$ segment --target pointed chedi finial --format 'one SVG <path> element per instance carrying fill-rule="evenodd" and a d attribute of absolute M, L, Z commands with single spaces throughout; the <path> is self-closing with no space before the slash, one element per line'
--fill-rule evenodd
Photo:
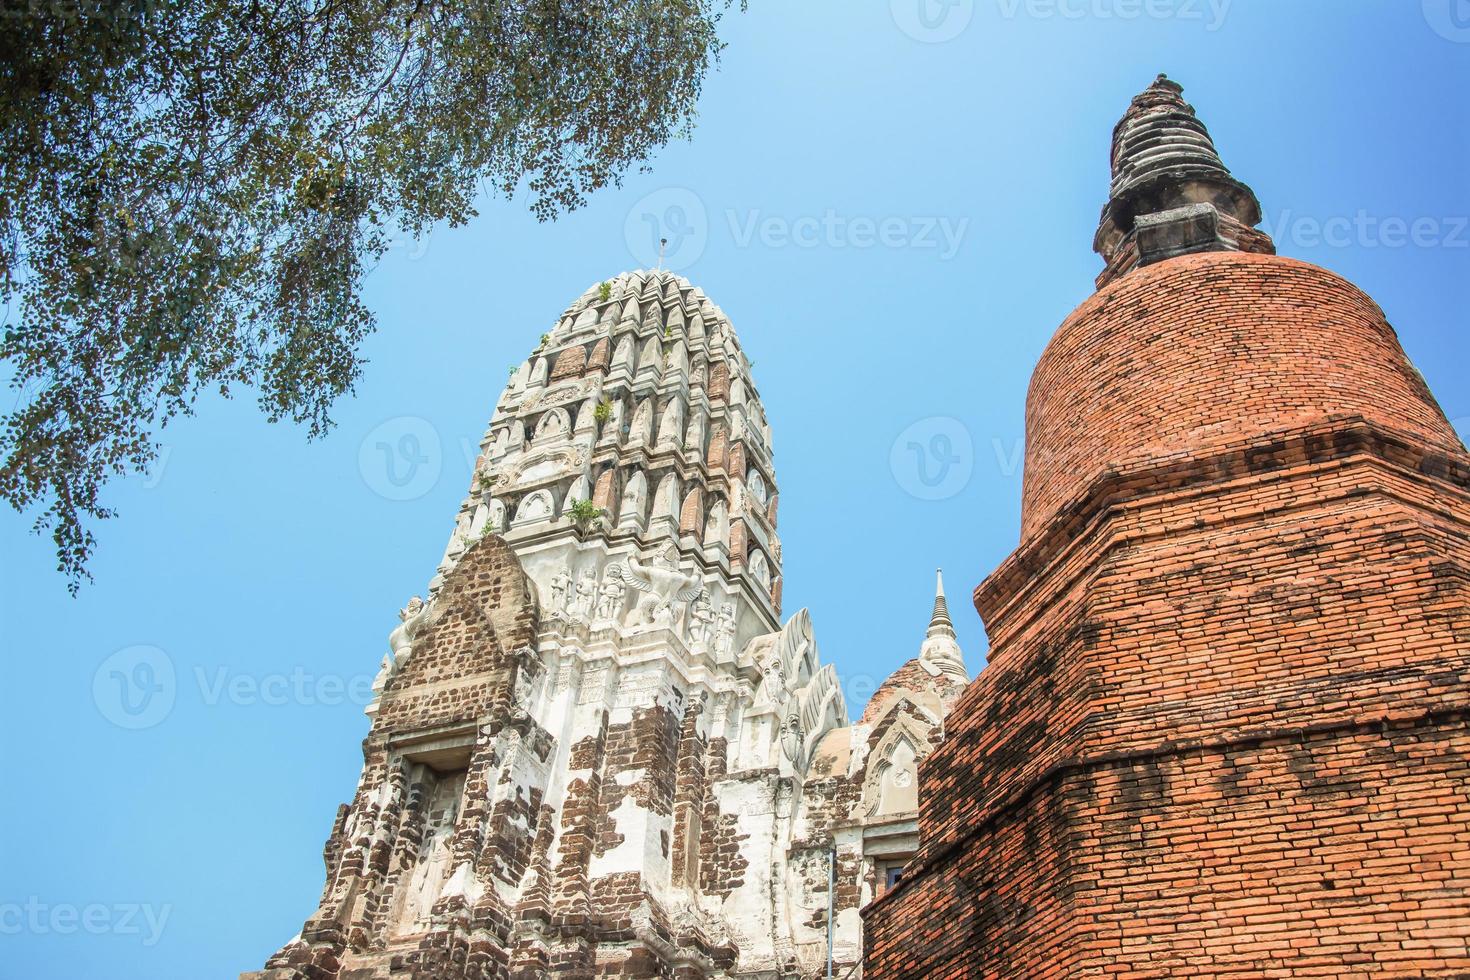
<path fill-rule="evenodd" d="M 942 577 L 942 569 L 936 569 L 936 596 L 930 622 L 926 636 L 931 637 L 941 634 L 953 637 L 955 635 L 952 622 L 949 615 Z"/>
<path fill-rule="evenodd" d="M 1223 162 L 1208 131 L 1182 96 L 1183 86 L 1161 73 L 1149 87 L 1135 97 L 1112 133 L 1110 194 L 1094 240 L 1094 248 L 1109 265 L 1097 282 L 1100 287 L 1134 269 L 1185 254 L 1204 251 L 1245 251 L 1275 254 L 1270 237 L 1254 227 L 1261 221 L 1261 207 L 1252 189 L 1234 177 Z"/>
<path fill-rule="evenodd" d="M 929 663 L 932 672 L 945 675 L 962 684 L 969 682 L 963 656 L 948 610 L 941 569 L 936 571 L 936 595 L 929 625 L 920 652 L 920 660 Z"/>

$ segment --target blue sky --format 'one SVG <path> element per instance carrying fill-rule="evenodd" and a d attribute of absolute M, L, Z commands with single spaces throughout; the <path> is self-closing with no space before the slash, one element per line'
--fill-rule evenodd
<path fill-rule="evenodd" d="M 1099 264 L 1089 245 L 1106 189 L 1109 132 L 1130 98 L 1163 70 L 1183 83 L 1231 168 L 1257 191 L 1282 252 L 1341 272 L 1378 299 L 1449 416 L 1470 430 L 1467 139 L 1470 3 L 1460 0 L 931 0 L 756 1 L 726 19 L 724 65 L 707 82 L 696 136 L 554 225 L 534 222 L 522 201 L 489 201 L 473 224 L 396 248 L 371 278 L 368 297 L 381 322 L 357 396 L 338 406 L 336 432 L 315 444 L 293 427 L 266 425 L 250 400 L 205 403 L 196 417 L 167 430 L 162 466 L 109 492 L 122 517 L 102 529 L 94 583 L 69 599 L 48 545 L 14 514 L 0 520 L 0 614 L 10 649 L 0 696 L 6 802 L 0 810 L 0 977 L 215 978 L 258 967 L 313 910 L 322 882 L 321 849 L 337 807 L 353 793 L 367 724 L 360 703 L 398 609 L 433 573 L 469 475 L 469 460 L 506 376 L 561 310 L 590 283 L 649 262 L 653 227 L 671 237 L 670 260 L 730 315 L 750 356 L 774 432 L 789 612 L 809 606 L 824 658 L 838 663 L 855 709 L 882 677 L 918 650 L 937 566 L 943 565 L 971 670 L 983 664 L 985 637 L 967 595 L 1017 544 L 1024 398 L 1030 371 L 1057 323 L 1088 294 Z M 136 716 L 117 700 L 112 673 L 143 660 L 165 692 Z M 396 488 L 375 445 L 414 434 L 426 460 L 405 488 Z"/>

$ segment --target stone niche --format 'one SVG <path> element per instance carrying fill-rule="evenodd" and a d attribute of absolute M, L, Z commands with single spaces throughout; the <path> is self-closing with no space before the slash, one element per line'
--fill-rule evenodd
<path fill-rule="evenodd" d="M 389 754 L 398 761 L 395 767 L 406 774 L 405 818 L 390 871 L 386 941 L 390 946 L 425 935 L 435 928 L 433 908 L 444 895 L 455 869 L 455 835 L 464 806 L 466 784 L 476 737 L 474 725 L 459 725 L 431 728 L 390 739 Z"/>
<path fill-rule="evenodd" d="M 429 932 L 433 926 L 432 918 L 433 906 L 443 892 L 453 869 L 452 841 L 466 781 L 467 769 L 463 768 L 440 772 L 425 764 L 414 766 L 416 778 L 410 789 L 410 799 L 420 801 L 419 840 L 415 852 L 398 874 L 394 892 L 394 911 L 391 917 L 390 941 Z"/>

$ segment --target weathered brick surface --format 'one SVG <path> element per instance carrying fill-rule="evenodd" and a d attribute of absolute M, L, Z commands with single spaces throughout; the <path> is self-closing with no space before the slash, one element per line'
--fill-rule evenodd
<path fill-rule="evenodd" d="M 489 880 L 516 881 L 532 859 L 536 842 L 547 838 L 540 790 L 514 785 L 504 752 L 512 743 L 543 762 L 551 749 L 550 737 L 512 707 L 519 674 L 539 670 L 532 652 L 540 614 L 519 561 L 502 539 L 486 536 L 467 552 L 448 579 L 407 660 L 385 686 L 371 730 L 364 744 L 364 773 L 357 797 L 340 811 L 326 848 L 327 882 L 319 911 L 304 925 L 301 938 L 272 957 L 262 976 L 311 980 L 371 980 L 392 974 L 424 980 L 504 977 L 509 964 L 505 948 L 511 916 L 491 887 L 471 906 L 461 894 L 442 897 L 433 906 L 435 921 L 445 923 L 405 942 L 389 945 L 405 875 L 421 857 L 431 793 L 446 778 L 464 804 L 455 821 L 449 848 L 454 863 L 468 863 Z M 459 777 L 440 776 L 396 747 L 402 737 L 449 731 L 470 740 L 468 764 Z"/>
<path fill-rule="evenodd" d="M 1460 976 L 1470 965 L 1463 856 L 1470 839 L 1466 716 L 1462 713 L 1424 722 L 1355 727 L 1120 759 L 1066 771 L 987 825 L 971 846 L 951 852 L 921 875 L 907 877 L 893 898 L 868 917 L 868 976 L 949 977 L 1184 976 L 1346 976 Z M 922 925 L 901 929 L 904 916 L 919 911 Z"/>
<path fill-rule="evenodd" d="M 722 812 L 718 801 L 712 793 L 705 793 L 698 848 L 699 852 L 698 868 L 699 886 L 704 894 L 725 898 L 743 885 L 749 863 L 741 852 L 741 844 L 747 838 L 739 832 L 738 814 Z M 711 781 L 727 776 L 728 747 L 725 738 L 711 738 L 708 744 L 705 767 Z M 751 773 L 751 778 L 760 778 L 761 773 Z"/>
<path fill-rule="evenodd" d="M 728 455 L 727 469 L 732 476 L 743 480 L 747 472 L 748 460 L 745 446 L 742 442 L 736 441 L 731 444 Z"/>
<path fill-rule="evenodd" d="M 1458 976 L 1470 971 L 1470 771 L 1470 461 L 1372 303 L 1331 274 L 1284 259 L 1216 252 L 1172 260 L 1119 279 L 1070 318 L 1044 357 L 1031 391 L 1023 546 L 975 591 L 992 643 L 990 664 L 949 715 L 947 740 L 921 766 L 921 855 L 897 889 L 867 908 L 867 978 L 1138 976 Z"/>
<path fill-rule="evenodd" d="M 697 872 L 698 852 L 704 802 L 707 789 L 705 756 L 708 749 L 707 740 L 699 731 L 699 720 L 705 706 L 704 698 L 694 698 L 688 705 L 681 725 L 677 757 L 672 848 L 672 879 L 677 884 L 692 888 Z"/>
<path fill-rule="evenodd" d="M 609 339 L 603 336 L 594 344 L 591 352 L 588 356 L 585 373 L 589 375 L 605 373 L 610 363 Z"/>
<path fill-rule="evenodd" d="M 514 681 L 513 651 L 531 649 L 535 642 L 538 611 L 530 596 L 528 582 L 513 552 L 499 539 L 487 539 L 467 555 L 468 566 L 447 584 L 434 616 L 424 629 L 411 660 L 388 683 L 373 731 L 377 735 L 471 720 L 483 714 L 506 711 Z"/>
<path fill-rule="evenodd" d="M 888 710 L 901 693 L 935 691 L 935 706 L 947 709 L 963 688 L 963 683 L 943 674 L 937 678 L 916 658 L 908 661 L 887 677 L 870 698 L 859 723 L 867 725 L 874 724 L 882 713 Z M 936 729 L 935 737 L 936 743 L 943 730 Z"/>
<path fill-rule="evenodd" d="M 587 352 L 584 346 L 578 345 L 564 350 L 558 354 L 551 373 L 551 381 L 580 376 L 587 367 Z"/>
<path fill-rule="evenodd" d="M 728 363 L 724 360 L 717 360 L 711 364 L 707 389 L 708 396 L 711 402 L 726 400 L 729 396 L 730 384 L 730 372 Z"/>
<path fill-rule="evenodd" d="M 726 458 L 728 447 L 728 439 L 725 424 L 721 422 L 716 422 L 711 429 L 712 434 L 708 446 L 706 464 L 712 470 L 725 468 Z"/>
<path fill-rule="evenodd" d="M 1234 252 L 1191 255 L 1137 270 L 1085 301 L 1059 328 L 1033 373 L 1027 404 L 1027 449 L 1023 496 L 1023 538 L 1029 537 L 1103 473 L 1138 461 L 1188 457 L 1270 432 L 1337 415 L 1359 415 L 1376 424 L 1411 434 L 1444 451 L 1459 448 L 1454 434 L 1375 303 L 1346 280 L 1310 264 L 1274 256 Z"/>

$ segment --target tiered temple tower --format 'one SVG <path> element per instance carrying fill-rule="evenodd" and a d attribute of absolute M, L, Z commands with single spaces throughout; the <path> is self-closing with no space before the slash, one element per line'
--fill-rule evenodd
<path fill-rule="evenodd" d="M 807 881 L 815 881 L 827 850 L 833 859 L 835 887 L 831 899 L 835 972 L 838 977 L 856 976 L 864 948 L 860 909 L 895 885 L 918 850 L 918 766 L 944 739 L 946 717 L 965 689 L 969 679 L 949 615 L 941 577 L 938 582 L 931 620 L 918 653 L 879 685 L 856 723 L 830 731 L 812 754 L 797 822 L 797 834 L 810 863 Z M 807 935 L 825 936 L 825 925 L 818 919 L 807 920 Z M 808 905 L 826 905 L 819 894 Z"/>
<path fill-rule="evenodd" d="M 1466 976 L 1470 907 L 1470 458 L 1373 301 L 1336 274 L 1273 254 L 1253 193 L 1228 173 L 1178 85 L 1162 77 L 1131 105 L 1113 137 L 1113 188 L 1095 243 L 1106 264 L 1097 293 L 1065 320 L 1039 362 L 1029 390 L 1021 546 L 974 593 L 992 643 L 988 666 L 950 714 L 947 739 L 921 767 L 920 850 L 896 888 L 867 908 L 866 980 L 1103 976 Z"/>
<path fill-rule="evenodd" d="M 340 810 L 326 850 L 327 881 L 318 910 L 255 979 L 346 980 L 627 976 L 681 978 L 816 976 L 825 965 L 830 912 L 840 962 L 856 964 L 861 950 L 859 908 L 882 869 L 913 854 L 914 764 L 939 741 L 943 713 L 965 682 L 962 657 L 940 603 L 922 654 L 884 687 L 884 724 L 851 726 L 834 669 L 821 663 L 806 610 L 780 624 L 782 577 L 771 433 L 745 358 L 727 317 L 687 280 L 659 271 L 630 273 L 593 286 L 559 318 L 505 388 L 482 444 L 482 455 L 427 601 L 414 597 L 403 610 L 377 681 L 358 793 Z M 833 868 L 844 877 L 840 897 L 828 885 Z"/>

